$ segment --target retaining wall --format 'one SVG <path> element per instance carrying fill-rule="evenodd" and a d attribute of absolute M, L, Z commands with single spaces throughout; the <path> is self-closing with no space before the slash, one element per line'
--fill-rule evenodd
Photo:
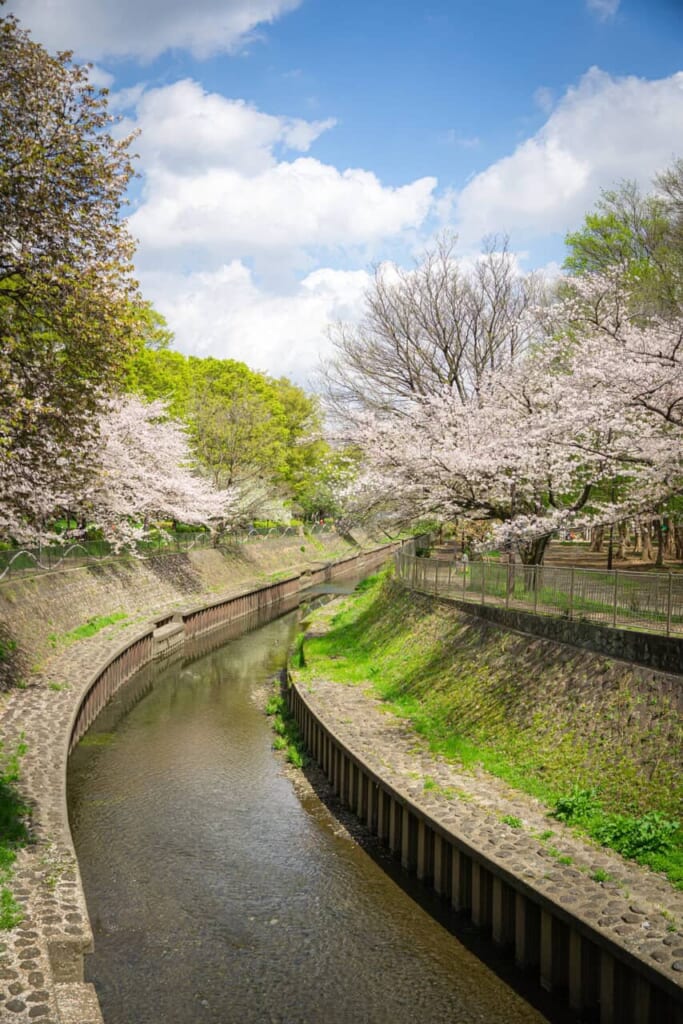
<path fill-rule="evenodd" d="M 573 620 L 460 600 L 448 597 L 438 598 L 447 601 L 468 614 L 474 615 L 508 628 L 600 653 L 610 657 L 628 661 L 660 671 L 672 673 L 683 673 L 683 638 L 602 626 L 598 624 Z"/>
<path fill-rule="evenodd" d="M 401 862 L 402 866 L 436 891 L 457 913 L 465 914 L 500 947 L 507 948 L 519 967 L 536 973 L 542 987 L 566 999 L 572 1009 L 602 1024 L 683 1024 L 683 991 L 674 974 L 626 948 L 615 935 L 563 904 L 563 895 L 555 900 L 531 885 L 521 872 L 514 872 L 494 844 L 481 842 L 441 822 L 373 768 L 313 710 L 303 689 L 293 684 L 287 691 L 289 705 L 310 751 L 344 805 L 348 806 Z"/>

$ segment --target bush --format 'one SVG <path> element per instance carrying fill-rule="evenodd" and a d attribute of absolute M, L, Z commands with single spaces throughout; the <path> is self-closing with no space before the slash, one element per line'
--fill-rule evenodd
<path fill-rule="evenodd" d="M 604 846 L 611 848 L 626 858 L 640 860 L 650 855 L 670 852 L 676 846 L 680 833 L 679 822 L 668 819 L 660 812 L 651 811 L 637 817 L 616 813 L 604 812 L 598 800 L 596 788 L 582 789 L 575 785 L 570 793 L 559 798 L 550 815 L 568 824 L 576 824 Z"/>
<path fill-rule="evenodd" d="M 551 812 L 551 816 L 566 823 L 577 822 L 585 822 L 599 811 L 600 807 L 597 797 L 597 789 L 593 787 L 584 790 L 575 784 L 570 793 L 559 798 Z"/>
<path fill-rule="evenodd" d="M 674 846 L 680 826 L 678 822 L 667 819 L 661 813 L 653 811 L 636 818 L 617 814 L 607 815 L 601 823 L 595 825 L 593 835 L 602 845 L 609 846 L 627 858 L 638 859 L 648 854 L 669 852 Z"/>

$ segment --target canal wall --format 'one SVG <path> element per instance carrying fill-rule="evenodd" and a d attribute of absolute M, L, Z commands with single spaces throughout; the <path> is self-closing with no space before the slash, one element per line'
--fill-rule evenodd
<path fill-rule="evenodd" d="M 403 724 L 388 723 L 378 706 L 353 687 L 340 687 L 317 680 L 309 688 L 297 683 L 287 688 L 288 704 L 308 748 L 341 801 L 374 833 L 406 870 L 436 891 L 457 915 L 465 915 L 523 970 L 534 973 L 543 988 L 556 994 L 583 1018 L 606 1024 L 683 1024 L 683 936 L 672 924 L 664 905 L 672 906 L 672 892 L 666 881 L 625 862 L 609 852 L 586 849 L 558 825 L 562 853 L 544 846 L 540 838 L 549 823 L 526 803 L 512 804 L 506 787 L 449 774 L 442 761 L 414 753 L 420 739 Z M 491 804 L 516 813 L 494 817 Z M 673 894 L 673 904 L 679 912 L 683 909 L 682 894 Z"/>
<path fill-rule="evenodd" d="M 360 551 L 378 545 L 378 540 L 359 533 L 357 541 L 331 532 L 312 536 L 278 537 L 180 552 L 159 552 L 144 557 L 122 556 L 87 565 L 13 577 L 0 581 L 0 620 L 9 635 L 26 654 L 24 661 L 32 665 L 45 659 L 70 638 L 70 634 L 91 619 L 120 614 L 122 624 L 147 622 L 149 610 L 165 607 L 180 609 L 225 592 L 275 580 L 286 573 L 317 573 L 331 562 L 351 558 Z"/>
<path fill-rule="evenodd" d="M 92 932 L 68 822 L 66 795 L 66 767 L 69 751 L 116 692 L 135 672 L 156 658 L 172 656 L 200 637 L 265 608 L 285 604 L 313 584 L 357 572 L 368 573 L 388 559 L 399 544 L 360 544 L 319 539 L 303 565 L 302 545 L 269 540 L 226 554 L 213 551 L 110 563 L 19 580 L 0 588 L 0 620 L 4 617 L 31 659 L 38 659 L 22 688 L 5 695 L 0 706 L 0 740 L 9 752 L 23 739 L 29 748 L 21 763 L 20 792 L 31 811 L 31 842 L 19 852 L 11 887 L 24 910 L 24 921 L 10 932 L 3 932 L 0 953 L 0 1019 L 25 1024 L 103 1024 L 93 985 L 83 982 L 83 957 L 92 947 Z M 110 615 L 118 609 L 130 613 L 89 638 L 71 642 L 63 635 L 95 615 Z M 253 579 L 257 572 L 278 574 L 281 578 L 267 582 Z"/>

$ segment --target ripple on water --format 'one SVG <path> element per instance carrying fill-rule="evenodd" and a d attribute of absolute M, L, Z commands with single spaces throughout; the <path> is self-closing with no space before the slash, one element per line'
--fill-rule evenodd
<path fill-rule="evenodd" d="M 95 952 L 87 961 L 87 974 L 97 987 L 107 1024 L 351 1024 L 401 1024 L 414 1021 L 456 1024 L 535 1024 L 546 1019 L 514 993 L 415 902 L 360 847 L 343 836 L 316 799 L 300 800 L 272 749 L 268 722 L 250 697 L 282 659 L 297 625 L 291 614 L 186 665 L 167 666 L 140 687 L 140 699 L 117 721 L 127 697 L 106 712 L 71 759 L 69 785 L 72 826 L 95 935 Z M 108 741 L 97 742 L 98 728 Z"/>

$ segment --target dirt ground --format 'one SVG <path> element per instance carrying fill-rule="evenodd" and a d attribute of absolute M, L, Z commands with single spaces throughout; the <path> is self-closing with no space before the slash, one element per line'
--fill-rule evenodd
<path fill-rule="evenodd" d="M 606 569 L 608 554 L 607 543 L 603 544 L 603 550 L 599 552 L 590 552 L 588 543 L 580 542 L 551 542 L 545 554 L 544 564 L 548 566 L 574 566 L 582 568 L 597 569 Z M 629 570 L 633 572 L 683 572 L 683 564 L 678 561 L 670 561 L 665 559 L 663 566 L 657 567 L 654 561 L 644 562 L 640 556 L 631 552 L 623 559 L 618 559 L 615 552 L 613 563 L 613 569 Z"/>

